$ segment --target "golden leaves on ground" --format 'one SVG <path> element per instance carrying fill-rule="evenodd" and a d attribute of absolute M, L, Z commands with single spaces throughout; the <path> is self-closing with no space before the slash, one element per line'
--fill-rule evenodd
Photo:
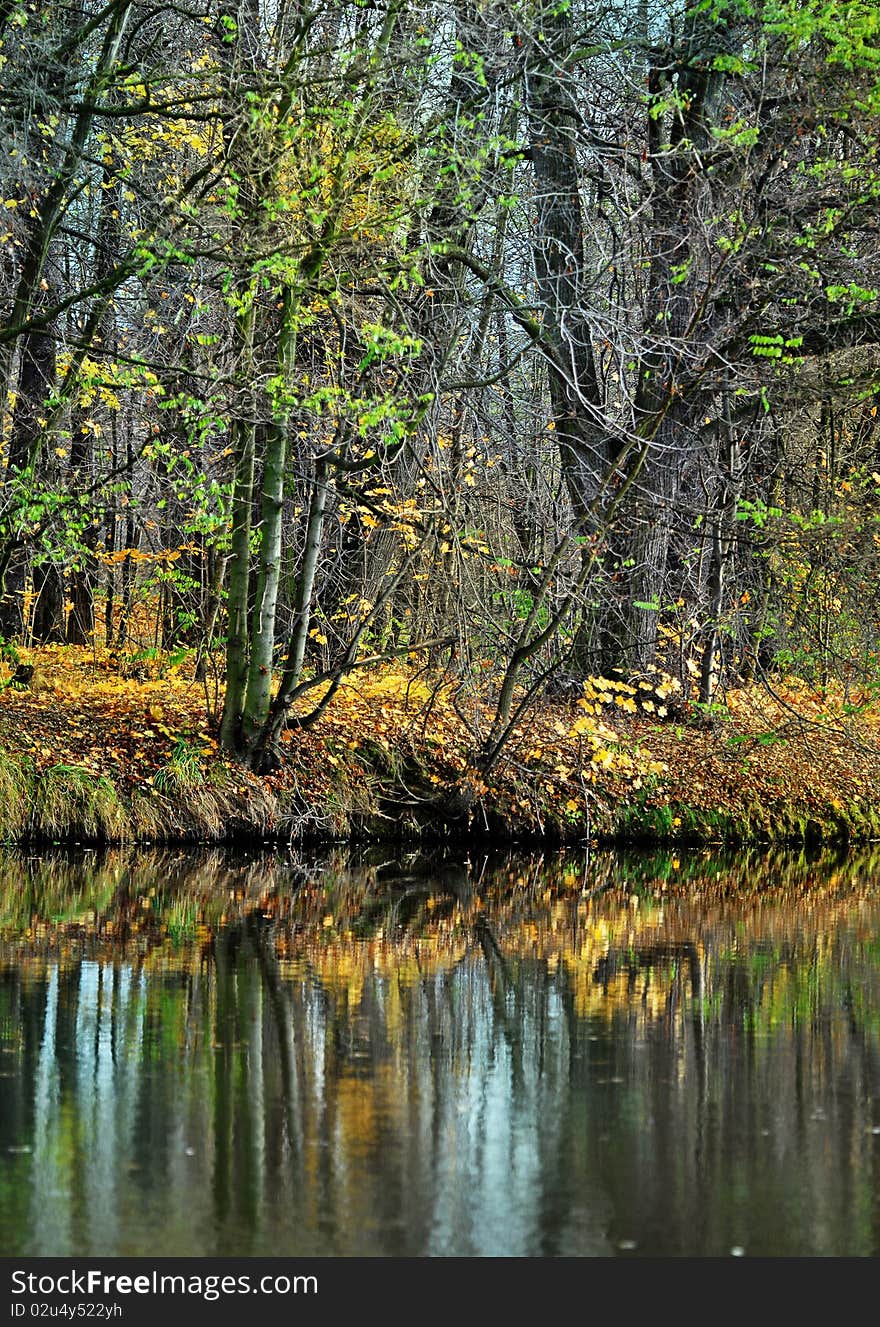
<path fill-rule="evenodd" d="M 489 687 L 465 694 L 410 661 L 352 675 L 343 682 L 322 720 L 312 728 L 284 732 L 282 769 L 259 780 L 223 757 L 208 721 L 204 690 L 192 677 L 192 654 L 175 662 L 159 650 L 126 659 L 100 648 L 52 646 L 27 653 L 34 675 L 28 690 L 10 687 L 11 665 L 0 679 L 0 751 L 42 777 L 56 769 L 84 796 L 80 775 L 106 781 L 126 802 L 136 833 L 155 838 L 163 832 L 149 805 L 200 797 L 213 779 L 218 796 L 231 789 L 242 802 L 260 802 L 260 826 L 272 829 L 272 797 L 294 803 L 304 822 L 337 834 L 440 822 L 456 802 L 458 822 L 492 833 L 536 833 L 568 838 L 623 830 L 672 838 L 696 834 L 723 837 L 735 823 L 759 833 L 793 832 L 849 815 L 854 806 L 880 801 L 876 758 L 878 709 L 871 695 L 818 693 L 793 679 L 731 692 L 711 712 L 683 703 L 678 682 L 656 672 L 632 680 L 589 678 L 579 698 L 526 711 L 489 775 L 480 774 L 476 752 L 493 719 Z M 302 701 L 307 709 L 314 705 L 318 691 Z"/>
<path fill-rule="evenodd" d="M 214 755 L 217 743 L 206 728 L 205 705 L 201 689 L 159 653 L 128 669 L 130 660 L 138 658 L 102 649 L 54 645 L 29 652 L 38 684 L 23 692 L 0 689 L 0 747 L 13 754 L 22 754 L 32 758 L 37 770 L 58 765 L 78 767 L 109 777 L 128 790 L 148 783 L 151 775 L 167 763 L 181 743 L 190 744 L 200 753 Z"/>

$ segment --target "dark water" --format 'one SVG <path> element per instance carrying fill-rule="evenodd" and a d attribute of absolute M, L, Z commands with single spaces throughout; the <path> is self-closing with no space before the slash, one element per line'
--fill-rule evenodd
<path fill-rule="evenodd" d="M 880 855 L 824 856 L 557 857 L 444 864 L 325 861 L 120 852 L 79 858 L 0 856 L 0 1253 L 22 1255 L 721 1255 L 880 1255 Z"/>

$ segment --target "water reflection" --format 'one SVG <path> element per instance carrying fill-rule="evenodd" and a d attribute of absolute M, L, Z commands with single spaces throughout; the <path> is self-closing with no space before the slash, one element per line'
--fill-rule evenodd
<path fill-rule="evenodd" d="M 879 1254 L 880 1044 L 880 899 L 878 855 L 781 856 L 506 859 L 475 864 L 252 858 L 117 852 L 98 858 L 0 856 L 0 1248 L 7 1254 L 593 1255 L 619 1252 L 661 1254 L 865 1254 Z"/>

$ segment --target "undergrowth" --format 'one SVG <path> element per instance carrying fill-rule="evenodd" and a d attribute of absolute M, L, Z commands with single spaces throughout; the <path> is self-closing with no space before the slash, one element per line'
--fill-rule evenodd
<path fill-rule="evenodd" d="M 880 835 L 879 710 L 844 715 L 792 683 L 769 700 L 755 688 L 732 694 L 712 725 L 659 674 L 630 684 L 589 678 L 578 694 L 538 706 L 517 725 L 491 772 L 481 773 L 474 766 L 475 732 L 463 719 L 449 688 L 420 686 L 398 665 L 345 685 L 321 722 L 308 730 L 291 727 L 281 735 L 281 769 L 259 778 L 225 757 L 206 718 L 202 692 L 173 667 L 139 681 L 85 651 L 62 647 L 30 652 L 40 687 L 0 689 L 0 840 L 51 839 L 223 842 L 245 837 L 318 840 L 443 838 L 448 842 L 478 836 L 500 840 L 795 841 Z M 489 708 L 473 722 L 488 722 Z"/>
<path fill-rule="evenodd" d="M 109 778 L 77 766 L 56 764 L 43 771 L 35 781 L 31 829 L 38 836 L 50 838 L 72 838 L 99 841 L 120 842 L 131 836 L 130 820 L 116 788 Z"/>
<path fill-rule="evenodd" d="M 22 836 L 30 813 L 33 782 L 33 766 L 25 757 L 17 757 L 0 750 L 0 840 L 7 842 L 14 841 Z"/>

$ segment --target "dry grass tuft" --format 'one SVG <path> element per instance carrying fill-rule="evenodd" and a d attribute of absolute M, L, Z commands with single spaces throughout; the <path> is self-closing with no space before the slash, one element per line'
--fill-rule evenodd
<path fill-rule="evenodd" d="M 121 842 L 131 837 L 131 821 L 115 787 L 107 776 L 97 775 L 79 766 L 57 764 L 43 771 L 36 781 L 31 829 L 35 835 L 51 838 L 71 838 L 112 842 Z"/>
<path fill-rule="evenodd" d="M 7 842 L 20 840 L 26 828 L 31 802 L 33 774 L 28 761 L 0 750 L 0 840 Z"/>

